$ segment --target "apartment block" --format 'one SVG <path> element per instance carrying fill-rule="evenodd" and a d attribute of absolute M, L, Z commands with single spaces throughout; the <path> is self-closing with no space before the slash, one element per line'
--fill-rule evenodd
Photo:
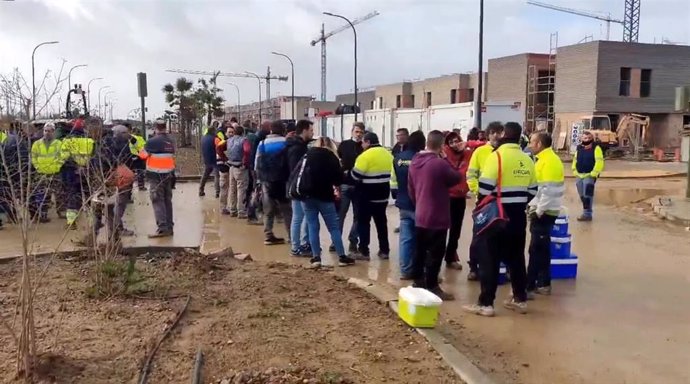
<path fill-rule="evenodd" d="M 557 50 L 555 101 L 556 125 L 559 130 L 567 129 L 584 116 L 600 115 L 609 117 L 614 131 L 622 114 L 633 113 L 648 115 L 651 120 L 648 139 L 649 145 L 662 147 L 676 145 L 684 124 L 690 124 L 690 116 L 675 112 L 675 87 L 690 85 L 690 46 L 615 42 L 611 41 L 596 41 L 561 47 Z"/>

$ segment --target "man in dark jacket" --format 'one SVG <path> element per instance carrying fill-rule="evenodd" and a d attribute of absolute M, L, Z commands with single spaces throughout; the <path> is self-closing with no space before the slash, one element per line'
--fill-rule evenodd
<path fill-rule="evenodd" d="M 359 238 L 357 230 L 357 223 L 359 215 L 359 206 L 357 203 L 355 183 L 350 177 L 346 177 L 341 187 L 341 198 L 339 210 L 339 221 L 342 233 L 345 233 L 344 226 L 344 222 L 351 203 L 352 204 L 353 222 L 348 236 L 349 244 L 349 252 L 355 255 L 358 251 Z M 354 166 L 357 157 L 363 152 L 362 141 L 365 131 L 364 123 L 358 122 L 353 125 L 351 133 L 352 138 L 341 142 L 338 148 L 338 155 L 341 160 L 342 170 L 345 175 L 348 175 Z M 336 250 L 332 244 L 328 251 L 332 252 Z"/>
<path fill-rule="evenodd" d="M 410 135 L 408 128 L 400 128 L 396 130 L 396 144 L 393 146 L 392 151 L 393 156 L 395 156 L 401 152 L 406 150 L 408 142 Z"/>
<path fill-rule="evenodd" d="M 247 206 L 248 224 L 255 225 L 261 225 L 262 223 L 258 220 L 257 213 L 257 205 L 253 203 L 256 200 L 262 200 L 260 199 L 255 199 L 252 195 L 260 196 L 261 187 L 257 182 L 257 178 L 255 170 L 256 166 L 255 162 L 258 145 L 262 141 L 270 134 L 271 123 L 267 121 L 261 124 L 261 130 L 250 129 L 247 138 L 251 146 L 249 170 L 249 179 L 247 191 Z M 253 126 L 255 125 L 248 120 L 243 123 L 247 126 Z"/>
<path fill-rule="evenodd" d="M 439 286 L 438 277 L 445 252 L 447 231 L 450 226 L 450 204 L 449 189 L 461 181 L 461 176 L 459 172 L 451 167 L 449 163 L 440 157 L 444 141 L 444 136 L 442 132 L 436 130 L 429 133 L 427 140 L 427 149 L 415 156 L 410 166 L 408 185 L 408 190 L 411 199 L 415 206 L 415 216 L 417 251 L 412 262 L 413 278 L 416 286 L 427 289 L 444 300 L 454 300 L 454 296 L 443 291 Z"/>
<path fill-rule="evenodd" d="M 292 219 L 290 231 L 291 245 L 291 256 L 298 256 L 307 257 L 312 255 L 309 239 L 308 227 L 304 221 L 304 212 L 301 201 L 293 198 L 291 203 L 292 213 Z M 296 125 L 294 136 L 287 140 L 287 152 L 288 168 L 291 173 L 302 159 L 307 152 L 308 148 L 308 144 L 312 139 L 314 134 L 313 123 L 308 120 L 299 120 Z M 304 231 L 301 230 L 304 226 Z"/>
<path fill-rule="evenodd" d="M 216 163 L 216 144 L 217 130 L 220 124 L 217 120 L 214 120 L 201 139 L 201 152 L 204 164 L 204 171 L 200 182 L 199 191 L 199 196 L 205 196 L 205 186 L 207 181 L 212 173 L 214 177 L 214 185 L 216 198 L 219 198 L 220 194 L 220 183 L 219 172 Z"/>
<path fill-rule="evenodd" d="M 399 244 L 400 254 L 399 259 L 401 280 L 408 280 L 412 279 L 412 264 L 413 256 L 416 251 L 415 230 L 415 208 L 407 190 L 409 167 L 414 156 L 419 152 L 424 149 L 425 143 L 425 138 L 422 131 L 415 131 L 410 135 L 408 144 L 405 150 L 394 156 L 393 167 L 394 171 L 391 176 L 391 190 L 396 197 L 395 204 L 400 210 L 400 231 Z"/>

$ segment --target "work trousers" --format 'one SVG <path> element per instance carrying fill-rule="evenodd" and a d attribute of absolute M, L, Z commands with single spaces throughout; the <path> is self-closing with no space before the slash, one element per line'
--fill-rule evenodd
<path fill-rule="evenodd" d="M 446 245 L 447 230 L 443 229 L 431 229 L 416 227 L 415 233 L 416 235 L 416 251 L 413 257 L 412 268 L 412 276 L 416 286 L 432 290 L 439 287 L 438 278 L 445 251 Z"/>
<path fill-rule="evenodd" d="M 244 216 L 247 212 L 246 205 L 246 193 L 248 186 L 249 178 L 247 169 L 243 167 L 229 166 L 229 209 L 231 213 Z"/>
<path fill-rule="evenodd" d="M 479 257 L 479 274 L 481 285 L 481 293 L 479 297 L 479 305 L 486 306 L 493 306 L 498 284 L 499 270 L 501 261 L 505 263 L 510 273 L 513 295 L 516 301 L 521 302 L 526 301 L 526 273 L 524 252 L 526 240 L 526 229 L 527 221 L 525 211 L 527 203 L 510 203 L 503 206 L 509 220 L 505 228 L 490 233 L 477 236 L 477 241 L 486 243 L 477 245 L 487 248 Z"/>
<path fill-rule="evenodd" d="M 583 209 L 583 216 L 588 218 L 592 218 L 593 214 L 593 204 L 595 187 L 596 179 L 591 177 L 586 177 L 582 178 L 578 177 L 576 181 L 576 187 L 582 203 Z"/>
<path fill-rule="evenodd" d="M 123 218 L 127 207 L 131 199 L 132 190 L 133 186 L 130 186 L 118 191 L 115 199 L 115 203 L 113 207 L 113 228 L 119 231 L 124 228 Z"/>
<path fill-rule="evenodd" d="M 285 198 L 286 199 L 278 199 L 270 197 L 269 188 L 269 183 L 262 183 L 263 207 L 264 212 L 263 216 L 264 222 L 264 234 L 267 239 L 274 236 L 273 227 L 276 216 L 280 213 L 282 214 L 286 232 L 289 238 L 290 232 L 290 228 L 292 217 L 291 202 Z"/>
<path fill-rule="evenodd" d="M 356 248 L 358 244 L 358 231 L 359 203 L 356 192 L 355 186 L 343 184 L 341 187 L 341 197 L 338 209 L 339 217 L 339 223 L 342 233 L 345 234 L 344 224 L 345 218 L 350 207 L 352 204 L 352 212 L 353 218 L 352 225 L 349 231 L 348 237 L 350 249 Z"/>
<path fill-rule="evenodd" d="M 448 236 L 448 241 L 445 253 L 445 259 L 446 263 L 450 263 L 459 261 L 459 258 L 457 254 L 458 244 L 461 232 L 464 215 L 466 207 L 466 198 L 462 197 L 450 197 L 450 212 L 451 224 Z"/>
<path fill-rule="evenodd" d="M 220 196 L 219 200 L 220 204 L 220 210 L 227 209 L 228 203 L 228 198 L 230 179 L 230 174 L 229 169 L 225 170 L 219 170 L 220 186 Z"/>
<path fill-rule="evenodd" d="M 219 196 L 220 194 L 220 180 L 218 167 L 214 164 L 212 165 L 205 165 L 204 171 L 201 178 L 200 182 L 199 191 L 204 192 L 206 183 L 213 173 L 214 179 L 214 186 L 216 195 Z"/>
<path fill-rule="evenodd" d="M 357 221 L 357 230 L 359 237 L 359 252 L 363 255 L 367 256 L 371 253 L 369 249 L 371 234 L 370 235 L 371 225 L 372 218 L 376 228 L 379 244 L 379 252 L 389 254 L 390 250 L 388 238 L 387 219 L 386 214 L 387 202 L 374 202 L 366 201 L 364 198 L 359 200 L 359 209 Z"/>
<path fill-rule="evenodd" d="M 55 174 L 53 175 L 37 175 L 38 179 L 32 198 L 31 204 L 35 211 L 41 215 L 41 217 L 46 217 L 51 204 L 51 199 L 55 198 L 56 212 L 59 214 L 64 213 L 65 197 L 62 186 L 62 180 L 59 174 Z"/>
<path fill-rule="evenodd" d="M 557 216 L 544 214 L 540 217 L 535 217 L 531 220 L 530 227 L 531 238 L 529 248 L 529 264 L 527 272 L 527 291 L 533 291 L 539 287 L 547 287 L 551 285 L 550 262 L 551 232 Z"/>
<path fill-rule="evenodd" d="M 164 232 L 173 231 L 174 224 L 173 217 L 172 192 L 173 174 L 157 174 L 149 172 L 148 175 L 150 192 L 150 196 L 154 212 L 157 227 L 159 232 Z"/>

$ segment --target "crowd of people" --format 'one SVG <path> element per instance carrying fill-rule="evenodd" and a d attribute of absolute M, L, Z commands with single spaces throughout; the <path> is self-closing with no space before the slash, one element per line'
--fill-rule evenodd
<path fill-rule="evenodd" d="M 202 136 L 200 149 L 204 164 L 198 195 L 204 197 L 206 184 L 212 175 L 220 213 L 263 227 L 265 245 L 285 244 L 286 239 L 277 235 L 273 224 L 283 221 L 291 256 L 309 258 L 311 267 L 326 266 L 320 240 L 320 216 L 331 236 L 328 251 L 336 254 L 340 267 L 371 260 L 371 224 L 373 220 L 378 242 L 377 258 L 388 261 L 390 253 L 387 210 L 391 196 L 399 210 L 399 277 L 434 293 L 444 300 L 454 300 L 453 295 L 441 289 L 439 275 L 444 259 L 448 268 L 460 270 L 459 241 L 468 199 L 474 199 L 479 207 L 495 202 L 499 208 L 488 229 L 473 215 L 472 241 L 466 249 L 469 256 L 468 280 L 480 282 L 481 292 L 476 303 L 463 308 L 481 316 L 492 316 L 501 263 L 507 265 L 513 293 L 503 306 L 525 314 L 527 300 L 551 293 L 550 268 L 550 231 L 560 212 L 565 189 L 563 164 L 552 148 L 551 135 L 539 131 L 527 139 L 519 123 L 490 123 L 484 131 L 473 128 L 464 141 L 459 131 L 410 132 L 403 128 L 396 131 L 397 142 L 391 151 L 381 145 L 378 136 L 359 121 L 352 126 L 351 138 L 337 144 L 328 137 L 315 138 L 313 122 L 304 119 L 290 124 L 279 120 L 255 126 L 248 120 L 241 125 L 234 119 L 212 122 Z M 76 122 L 65 137 L 57 140 L 52 123 L 45 124 L 41 137 L 32 141 L 0 136 L 5 171 L 0 191 L 4 195 L 22 180 L 14 180 L 12 170 L 23 164 L 37 174 L 40 186 L 31 201 L 37 220 L 45 223 L 51 194 L 55 195 L 56 209 L 72 228 L 83 204 L 93 205 L 82 196 L 103 195 L 97 201 L 95 234 L 102 225 L 103 216 L 110 231 L 119 237 L 133 234 L 121 223 L 136 177 L 140 189 L 144 189 L 144 174 L 149 181 L 150 195 L 158 229 L 151 237 L 173 236 L 172 190 L 175 184 L 175 147 L 163 122 L 155 122 L 156 135 L 146 141 L 123 125 L 105 131 L 97 118 Z M 578 220 L 591 221 L 594 186 L 603 169 L 603 154 L 590 133 L 584 132 L 571 166 L 584 209 Z M 344 248 L 345 218 L 351 210 L 352 225 L 347 232 L 348 248 Z M 528 224 L 530 232 L 529 263 L 524 262 Z M 12 217 L 12 208 L 6 204 L 1 208 Z"/>

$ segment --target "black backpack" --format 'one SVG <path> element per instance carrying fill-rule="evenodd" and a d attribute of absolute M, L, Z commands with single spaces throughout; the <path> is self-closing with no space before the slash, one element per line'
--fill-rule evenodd
<path fill-rule="evenodd" d="M 288 181 L 288 197 L 292 199 L 302 200 L 309 196 L 312 188 L 312 182 L 307 159 L 307 154 L 305 154 L 292 171 Z"/>

